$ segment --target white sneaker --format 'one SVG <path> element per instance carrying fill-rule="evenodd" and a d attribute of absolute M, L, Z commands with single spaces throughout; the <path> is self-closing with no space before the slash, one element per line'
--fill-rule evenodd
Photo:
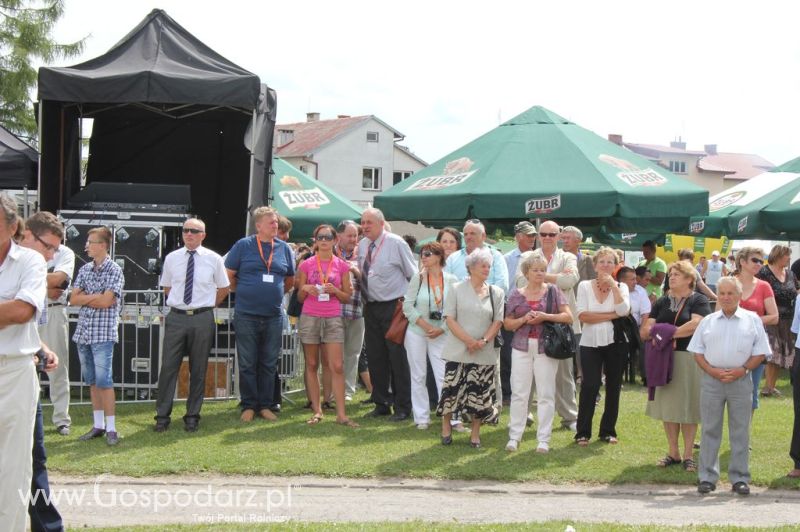
<path fill-rule="evenodd" d="M 566 428 L 572 432 L 575 433 L 577 432 L 577 423 L 576 421 L 568 424 L 565 428 Z"/>
<path fill-rule="evenodd" d="M 428 430 L 429 428 L 429 424 L 427 423 L 420 423 L 416 425 L 416 428 L 419 430 Z"/>
<path fill-rule="evenodd" d="M 533 413 L 529 412 L 526 418 L 526 425 L 527 427 L 531 427 L 533 426 L 535 422 L 535 418 Z"/>
<path fill-rule="evenodd" d="M 549 451 L 549 447 L 548 443 L 544 442 L 539 442 L 536 451 L 538 453 L 543 453 L 541 454 L 548 453 Z"/>
<path fill-rule="evenodd" d="M 352 400 L 352 396 L 348 394 L 346 394 L 345 397 L 345 401 L 347 402 L 351 402 Z"/>
<path fill-rule="evenodd" d="M 505 448 L 507 451 L 512 452 L 516 452 L 518 449 L 519 445 L 519 441 L 512 439 L 510 439 L 507 444 Z"/>
<path fill-rule="evenodd" d="M 464 433 L 469 431 L 470 430 L 466 428 L 463 423 L 459 423 L 455 425 L 452 425 L 451 430 L 460 433 Z"/>

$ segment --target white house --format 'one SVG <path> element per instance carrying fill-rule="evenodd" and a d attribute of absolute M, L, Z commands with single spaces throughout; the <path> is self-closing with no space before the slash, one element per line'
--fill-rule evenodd
<path fill-rule="evenodd" d="M 319 113 L 308 113 L 306 122 L 277 125 L 275 129 L 274 154 L 284 159 L 308 175 L 321 181 L 352 201 L 363 206 L 370 204 L 374 195 L 389 188 L 418 170 L 427 166 L 426 162 L 398 143 L 404 139 L 404 135 L 373 115 L 355 116 L 339 115 L 336 119 L 320 120 Z"/>

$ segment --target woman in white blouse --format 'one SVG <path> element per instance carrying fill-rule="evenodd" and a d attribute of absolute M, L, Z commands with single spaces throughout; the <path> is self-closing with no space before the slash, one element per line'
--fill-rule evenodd
<path fill-rule="evenodd" d="M 617 256 L 611 248 L 602 247 L 595 253 L 593 260 L 597 276 L 595 280 L 583 281 L 578 285 L 576 310 L 583 327 L 580 345 L 580 357 L 583 373 L 583 379 L 579 398 L 576 441 L 581 446 L 587 446 L 591 437 L 596 398 L 600 388 L 602 375 L 605 370 L 606 388 L 604 412 L 600 423 L 599 438 L 603 441 L 613 444 L 617 443 L 616 423 L 618 415 L 620 392 L 628 345 L 621 342 L 615 342 L 613 320 L 630 312 L 629 291 L 626 285 L 614 281 L 612 273 L 617 263 Z"/>

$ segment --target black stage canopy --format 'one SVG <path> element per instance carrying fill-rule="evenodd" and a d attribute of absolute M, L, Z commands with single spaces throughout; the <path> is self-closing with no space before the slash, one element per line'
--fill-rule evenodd
<path fill-rule="evenodd" d="M 93 119 L 85 183 L 102 182 L 191 185 L 191 211 L 207 221 L 208 246 L 223 253 L 247 230 L 248 208 L 264 204 L 268 188 L 265 183 L 271 159 L 272 139 L 276 113 L 275 92 L 261 84 L 258 77 L 222 57 L 181 27 L 162 10 L 154 10 L 129 34 L 104 55 L 72 67 L 44 67 L 39 70 L 39 102 L 41 165 L 40 208 L 53 211 L 64 208 L 69 198 L 81 190 L 81 119 Z"/>
<path fill-rule="evenodd" d="M 0 189 L 22 189 L 26 187 L 32 190 L 37 188 L 38 154 L 36 150 L 0 125 Z"/>

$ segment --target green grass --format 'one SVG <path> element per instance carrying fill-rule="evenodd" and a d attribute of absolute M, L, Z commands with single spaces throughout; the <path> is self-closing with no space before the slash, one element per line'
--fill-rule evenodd
<path fill-rule="evenodd" d="M 324 530 L 333 530 L 346 532 L 355 531 L 379 531 L 416 532 L 420 530 L 489 532 L 538 531 L 564 532 L 567 526 L 571 526 L 578 532 L 659 532 L 666 531 L 715 532 L 757 530 L 767 530 L 779 532 L 794 531 L 796 527 L 791 526 L 756 528 L 746 527 L 690 525 L 677 527 L 653 525 L 623 525 L 616 523 L 589 523 L 566 521 L 550 521 L 537 523 L 478 525 L 447 524 L 415 521 L 406 523 L 395 523 L 389 522 L 364 524 L 356 523 L 275 523 L 259 525 L 250 524 L 244 525 L 230 524 L 208 525 L 172 525 L 161 528 L 149 526 L 114 528 L 95 528 L 91 530 L 110 532 L 162 530 L 232 532 L 259 530 L 302 532 Z"/>
<path fill-rule="evenodd" d="M 539 481 L 559 484 L 576 483 L 645 483 L 696 484 L 696 475 L 684 472 L 678 465 L 663 470 L 653 464 L 666 453 L 666 441 L 660 424 L 645 415 L 646 391 L 637 385 L 625 385 L 618 425 L 620 445 L 612 446 L 595 441 L 586 449 L 575 446 L 570 431 L 555 429 L 549 455 L 535 454 L 535 432 L 528 428 L 519 452 L 511 454 L 503 450 L 507 439 L 507 408 L 498 427 L 482 427 L 483 450 L 471 449 L 467 434 L 454 434 L 453 446 L 440 446 L 437 418 L 429 431 L 419 431 L 410 423 L 395 424 L 382 419 L 377 420 L 361 418 L 370 408 L 358 404 L 361 394 L 348 407 L 348 414 L 363 425 L 358 430 L 335 425 L 332 411 L 319 426 L 306 426 L 309 411 L 298 405 L 286 405 L 279 421 L 273 424 L 260 419 L 242 425 L 235 401 L 209 401 L 204 405 L 200 431 L 190 435 L 182 430 L 183 403 L 176 402 L 172 428 L 164 434 L 153 433 L 154 403 L 118 405 L 117 426 L 124 438 L 116 448 L 107 447 L 103 438 L 83 443 L 76 438 L 91 427 L 91 409 L 87 406 L 73 406 L 72 436 L 59 437 L 48 423 L 46 438 L 50 469 L 65 474 L 111 474 L 142 476 L 173 474 L 318 475 L 328 477 L 396 477 L 453 479 L 489 479 L 505 481 Z M 791 389 L 784 379 L 778 384 L 785 397 L 762 399 L 762 408 L 756 413 L 752 443 L 751 469 L 755 485 L 798 489 L 799 483 L 784 477 L 792 465 L 788 455 L 792 423 Z M 721 452 L 723 481 L 726 477 L 728 449 L 724 442 Z M 599 407 L 595 420 L 595 429 L 602 411 Z M 51 413 L 45 408 L 46 421 Z"/>

